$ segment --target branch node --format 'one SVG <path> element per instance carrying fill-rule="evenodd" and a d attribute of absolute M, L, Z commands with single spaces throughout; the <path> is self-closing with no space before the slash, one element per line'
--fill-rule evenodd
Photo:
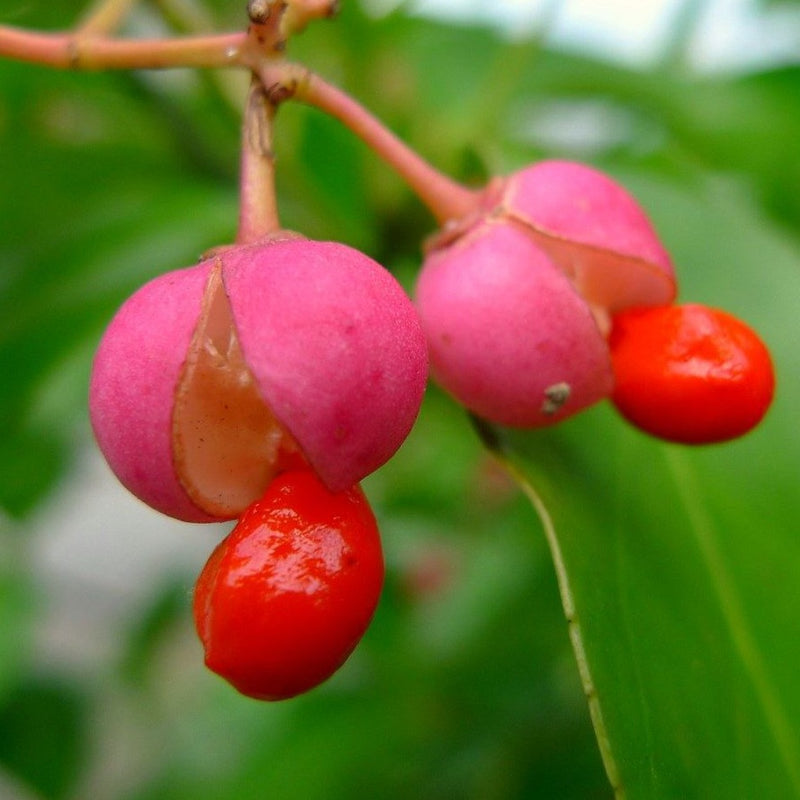
<path fill-rule="evenodd" d="M 278 81 L 264 87 L 265 94 L 266 98 L 273 106 L 277 106 L 293 97 L 296 93 L 298 85 L 298 81 L 295 77 L 287 81 Z"/>

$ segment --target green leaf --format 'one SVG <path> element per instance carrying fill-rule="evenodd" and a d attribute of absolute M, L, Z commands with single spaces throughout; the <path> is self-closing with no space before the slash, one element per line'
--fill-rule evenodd
<path fill-rule="evenodd" d="M 800 612 L 800 541 L 796 535 L 800 503 L 795 485 L 800 466 L 795 409 L 799 400 L 795 317 L 800 295 L 797 248 L 762 220 L 748 199 L 728 184 L 694 186 L 695 192 L 635 180 L 638 195 L 653 200 L 653 213 L 686 273 L 684 296 L 730 308 L 758 328 L 772 348 L 778 372 L 778 399 L 760 429 L 739 441 L 702 449 L 663 444 L 631 429 L 607 407 L 598 408 L 553 430 L 504 434 L 489 446 L 498 448 L 539 512 L 554 562 L 571 639 L 608 775 L 619 796 L 634 798 L 673 797 L 794 797 L 800 795 L 800 689 L 796 677 L 796 621 Z"/>
<path fill-rule="evenodd" d="M 6 701 L 7 696 L 13 691 L 21 675 L 27 666 L 31 648 L 32 626 L 36 604 L 35 589 L 19 566 L 19 551 L 13 542 L 0 539 L 3 557 L 0 569 L 0 651 L 4 655 L 0 661 L 0 704 Z"/>
<path fill-rule="evenodd" d="M 0 484 L 0 507 L 14 517 L 22 517 L 33 509 L 36 504 L 60 474 L 66 463 L 64 444 L 52 432 L 25 430 L 11 433 L 0 441 L 0 463 L 13 465 Z"/>
<path fill-rule="evenodd" d="M 54 800 L 68 796 L 78 777 L 88 749 L 87 730 L 88 715 L 83 695 L 70 685 L 39 680 L 31 680 L 19 685 L 0 708 L 0 763 L 43 797 Z"/>

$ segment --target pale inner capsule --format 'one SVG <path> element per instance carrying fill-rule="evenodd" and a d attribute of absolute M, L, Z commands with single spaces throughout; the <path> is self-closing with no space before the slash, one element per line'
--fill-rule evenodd
<path fill-rule="evenodd" d="M 173 414 L 173 450 L 177 474 L 184 488 L 195 504 L 211 515 L 229 519 L 240 515 L 245 508 L 260 497 L 277 471 L 282 456 L 298 450 L 292 438 L 276 419 L 261 397 L 243 356 L 222 280 L 221 262 L 211 269 L 200 316 L 178 386 Z"/>

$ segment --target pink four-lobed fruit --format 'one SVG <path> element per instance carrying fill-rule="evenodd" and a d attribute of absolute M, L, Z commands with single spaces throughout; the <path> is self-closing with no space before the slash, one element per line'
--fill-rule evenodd
<path fill-rule="evenodd" d="M 471 411 L 491 421 L 515 427 L 548 426 L 574 414 L 609 395 L 614 385 L 607 340 L 610 315 L 624 308 L 670 303 L 676 294 L 672 263 L 646 214 L 627 191 L 598 170 L 569 161 L 543 161 L 490 184 L 482 195 L 480 212 L 449 227 L 431 242 L 417 283 L 416 303 L 429 344 L 432 374 L 444 388 Z"/>
<path fill-rule="evenodd" d="M 349 488 L 385 462 L 400 446 L 416 419 L 427 379 L 427 348 L 414 306 L 388 271 L 365 255 L 342 244 L 293 238 L 223 248 L 197 265 L 163 275 L 145 285 L 124 303 L 106 330 L 95 357 L 90 386 L 90 416 L 98 443 L 114 473 L 131 492 L 156 509 L 186 522 L 234 518 L 259 497 L 278 471 L 308 463 L 332 492 Z"/>
<path fill-rule="evenodd" d="M 448 246 L 430 253 L 418 281 L 416 299 L 429 343 L 432 369 L 439 382 L 467 407 L 479 415 L 504 425 L 525 427 L 552 424 L 608 395 L 612 387 L 612 371 L 606 343 L 588 305 L 532 238 L 518 226 L 490 218 Z"/>

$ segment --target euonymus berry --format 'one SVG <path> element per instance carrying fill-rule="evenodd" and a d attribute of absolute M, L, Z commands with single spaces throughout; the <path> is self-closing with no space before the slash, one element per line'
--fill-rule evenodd
<path fill-rule="evenodd" d="M 669 303 L 676 292 L 672 264 L 644 211 L 624 189 L 597 170 L 570 161 L 545 161 L 488 184 L 473 214 L 446 227 L 430 244 L 416 288 L 416 302 L 429 343 L 432 372 L 440 384 L 470 410 L 494 422 L 519 427 L 539 427 L 557 422 L 608 396 L 612 386 L 612 373 L 606 338 L 609 314 L 632 305 Z"/>
<path fill-rule="evenodd" d="M 331 490 L 347 489 L 385 462 L 405 439 L 417 416 L 427 377 L 427 347 L 413 305 L 392 275 L 374 261 L 346 245 L 295 238 L 224 248 L 195 266 L 156 277 L 125 302 L 107 328 L 95 357 L 90 386 L 90 414 L 98 444 L 116 475 L 135 495 L 163 513 L 188 521 L 234 518 L 259 497 L 276 473 L 298 463 L 309 463 Z"/>
<path fill-rule="evenodd" d="M 204 647 L 206 665 L 247 696 L 267 700 L 281 700 L 308 691 L 329 678 L 347 659 L 365 632 L 374 613 L 382 586 L 384 567 L 378 528 L 367 500 L 358 486 L 336 493 L 329 491 L 309 469 L 284 472 L 270 484 L 264 496 L 245 511 L 235 528 L 215 549 L 196 582 L 193 606 L 196 628 Z"/>
<path fill-rule="evenodd" d="M 752 329 L 732 315 L 720 310 L 696 304 L 687 304 L 628 310 L 614 316 L 610 345 L 615 377 L 613 403 L 622 415 L 635 426 L 659 438 L 687 444 L 703 444 L 724 441 L 743 435 L 760 422 L 772 402 L 775 380 L 772 362 L 767 348 Z"/>
<path fill-rule="evenodd" d="M 589 307 L 563 272 L 557 269 L 536 241 L 517 225 L 491 219 L 479 224 L 448 246 L 430 252 L 417 284 L 416 299 L 429 343 L 432 369 L 438 381 L 464 405 L 482 417 L 507 425 L 524 427 L 552 424 L 606 396 L 612 387 L 612 372 L 606 342 Z"/>

